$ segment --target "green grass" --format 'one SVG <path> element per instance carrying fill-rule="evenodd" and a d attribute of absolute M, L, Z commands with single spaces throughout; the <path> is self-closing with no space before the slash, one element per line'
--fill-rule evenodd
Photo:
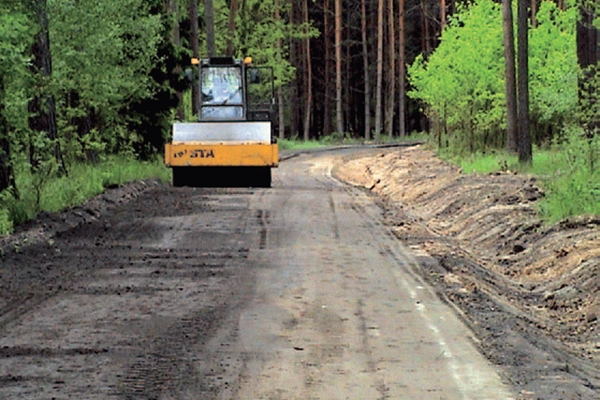
<path fill-rule="evenodd" d="M 40 212 L 57 212 L 83 203 L 88 199 L 103 192 L 106 187 L 122 185 L 129 182 L 146 179 L 158 179 L 167 183 L 171 177 L 170 170 L 163 165 L 163 161 L 158 159 L 152 162 L 142 162 L 126 158 L 113 156 L 98 165 L 82 164 L 70 165 L 68 176 L 51 178 L 45 181 L 38 176 L 34 176 L 27 171 L 21 171 L 16 178 L 19 195 L 18 200 L 4 192 L 0 197 L 0 234 L 5 234 L 11 232 L 14 226 L 33 218 Z"/>
<path fill-rule="evenodd" d="M 329 147 L 329 146 L 361 144 L 375 144 L 373 140 L 367 142 L 362 138 L 352 138 L 349 133 L 341 134 L 335 132 L 318 140 L 311 139 L 307 141 L 301 140 L 296 137 L 291 139 L 279 139 L 278 143 L 280 150 L 305 150 Z M 387 136 L 382 135 L 379 143 L 386 144 L 401 143 L 419 140 L 426 140 L 427 135 L 417 134 L 413 134 L 403 137 L 398 137 L 390 138 Z"/>
<path fill-rule="evenodd" d="M 509 171 L 534 175 L 545 192 L 545 196 L 538 205 L 538 210 L 541 218 L 551 224 L 570 217 L 585 215 L 600 216 L 600 168 L 591 169 L 586 163 L 585 150 L 568 144 L 564 144 L 551 150 L 533 149 L 533 163 L 529 166 L 519 165 L 517 156 L 501 151 L 491 152 L 487 154 L 476 154 L 464 157 L 453 157 L 442 152 L 440 156 L 446 160 L 461 167 L 464 173 L 477 173 L 484 174 L 502 171 Z"/>
<path fill-rule="evenodd" d="M 540 204 L 540 209 L 541 215 L 551 223 L 557 222 L 569 217 L 584 215 L 600 216 L 600 173 L 591 174 L 586 171 L 573 171 L 572 173 L 559 175 L 543 181 L 547 196 Z"/>
<path fill-rule="evenodd" d="M 278 139 L 278 146 L 280 150 L 305 150 L 325 147 L 326 145 L 316 140 L 311 140 L 307 141 L 290 139 Z"/>

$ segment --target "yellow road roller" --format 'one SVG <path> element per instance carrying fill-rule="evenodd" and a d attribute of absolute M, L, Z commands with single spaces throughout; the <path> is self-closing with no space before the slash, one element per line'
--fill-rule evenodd
<path fill-rule="evenodd" d="M 192 64 L 198 65 L 199 89 L 199 110 L 197 122 L 178 122 L 173 125 L 172 141 L 165 146 L 165 164 L 173 169 L 173 186 L 195 186 L 216 187 L 231 186 L 270 187 L 272 179 L 271 169 L 278 166 L 278 147 L 273 133 L 274 125 L 274 89 L 273 70 L 269 67 L 253 67 L 249 58 L 243 60 L 230 57 L 215 57 L 201 60 L 193 59 Z"/>

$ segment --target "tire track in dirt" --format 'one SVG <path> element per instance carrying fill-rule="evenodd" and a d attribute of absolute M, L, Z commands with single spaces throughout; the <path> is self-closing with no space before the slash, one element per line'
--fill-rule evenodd
<path fill-rule="evenodd" d="M 252 270 L 247 267 L 247 229 L 254 229 L 256 222 L 247 205 L 252 192 L 246 189 L 215 190 L 179 189 L 158 185 L 123 202 L 111 204 L 110 212 L 99 212 L 92 218 L 59 228 L 53 233 L 40 236 L 15 251 L 10 243 L 5 248 L 0 274 L 11 277 L 2 281 L 3 323 L 0 329 L 0 397 L 38 399 L 70 397 L 92 399 L 121 398 L 137 399 L 170 398 L 211 398 L 221 386 L 222 367 L 210 357 L 203 358 L 204 345 L 224 319 L 239 306 L 241 292 L 252 285 Z M 16 309 L 9 310 L 10 304 L 18 304 Z"/>

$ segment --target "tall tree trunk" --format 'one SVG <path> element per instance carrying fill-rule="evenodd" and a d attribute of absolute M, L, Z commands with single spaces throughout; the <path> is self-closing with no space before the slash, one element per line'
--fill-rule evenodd
<path fill-rule="evenodd" d="M 332 118 L 331 99 L 333 98 L 331 88 L 331 81 L 332 83 L 331 75 L 332 71 L 331 64 L 331 44 L 332 42 L 330 33 L 331 31 L 331 0 L 324 0 L 323 20 L 324 26 L 324 31 L 323 35 L 325 51 L 324 70 L 324 87 L 325 91 L 324 96 L 323 115 L 323 135 L 328 135 L 331 133 L 332 123 Z"/>
<path fill-rule="evenodd" d="M 310 38 L 307 37 L 304 44 L 305 48 L 304 50 L 306 70 L 306 106 L 304 120 L 304 139 L 305 141 L 309 140 L 310 136 L 311 120 L 313 95 L 312 90 L 312 68 L 311 57 Z M 309 22 L 308 3 L 309 0 L 304 0 L 303 5 L 304 22 L 308 26 Z M 308 31 L 304 33 L 308 34 Z"/>
<path fill-rule="evenodd" d="M 376 100 L 375 132 L 375 141 L 379 143 L 381 134 L 382 104 L 382 92 L 383 70 L 383 16 L 384 0 L 378 0 L 377 37 L 377 59 L 376 63 L 377 67 Z"/>
<path fill-rule="evenodd" d="M 179 4 L 178 0 L 168 0 L 168 13 L 172 16 L 173 20 L 173 24 L 171 34 L 171 40 L 174 47 L 178 48 L 181 43 L 180 36 L 179 13 Z M 178 105 L 176 111 L 176 118 L 180 121 L 185 121 L 185 109 L 183 105 L 183 93 L 180 89 L 176 91 L 176 96 L 178 100 Z M 173 70 L 173 74 L 178 76 L 182 73 L 182 69 L 180 65 L 177 65 Z"/>
<path fill-rule="evenodd" d="M 14 179 L 13 169 L 12 164 L 10 160 L 10 140 L 2 134 L 0 137 L 0 193 L 7 189 L 13 191 L 16 187 Z M 0 129 L 4 130 L 6 126 L 3 116 L 0 115 Z M 1 107 L 0 108 L 0 112 L 2 112 Z"/>
<path fill-rule="evenodd" d="M 205 0 L 205 17 L 207 49 L 207 55 L 209 58 L 215 56 L 215 43 L 214 20 L 214 15 L 213 0 Z M 197 8 L 197 0 L 192 0 L 190 1 L 196 3 L 196 10 Z"/>
<path fill-rule="evenodd" d="M 398 121 L 399 127 L 399 136 L 406 136 L 406 54 L 405 31 L 405 0 L 399 0 L 399 96 L 398 100 L 399 104 L 399 117 Z"/>
<path fill-rule="evenodd" d="M 58 139 L 58 133 L 56 115 L 56 109 L 54 97 L 50 94 L 44 93 L 38 93 L 35 98 L 30 101 L 28 105 L 28 112 L 34 116 L 29 118 L 29 127 L 34 131 L 45 132 L 47 138 L 53 141 L 52 150 L 52 154 L 58 166 L 58 173 L 62 175 L 67 173 L 64 163 Z M 35 72 L 40 74 L 46 82 L 52 77 L 52 57 L 50 48 L 49 27 L 47 12 L 47 4 L 46 0 L 32 0 L 32 6 L 38 20 L 39 28 L 33 48 L 33 55 L 32 66 Z M 35 154 L 34 145 L 30 145 L 30 159 L 34 168 L 38 163 L 39 156 Z"/>
<path fill-rule="evenodd" d="M 598 89 L 597 84 L 598 76 L 599 72 L 596 66 L 598 62 L 598 30 L 594 24 L 595 14 L 593 9 L 588 9 L 582 3 L 579 7 L 580 18 L 577 23 L 576 32 L 577 53 L 578 63 L 582 73 L 579 78 L 579 105 L 582 111 L 583 109 L 581 122 L 585 130 L 587 138 L 592 140 L 600 126 L 599 116 L 597 111 L 597 93 Z"/>
<path fill-rule="evenodd" d="M 426 59 L 431 52 L 431 45 L 430 30 L 428 12 L 428 6 L 426 0 L 421 0 L 422 18 L 422 51 Z"/>
<path fill-rule="evenodd" d="M 385 128 L 388 135 L 391 139 L 393 136 L 393 125 L 395 105 L 395 77 L 396 73 L 395 64 L 395 35 L 394 0 L 388 0 L 388 63 L 387 92 L 386 99 Z"/>
<path fill-rule="evenodd" d="M 278 121 L 278 135 L 279 139 L 285 139 L 285 114 L 283 96 L 283 90 L 281 84 L 277 88 L 277 99 Z M 276 44 L 278 53 L 277 56 L 280 63 L 283 56 L 282 40 L 278 37 Z M 281 21 L 280 6 L 280 0 L 276 0 L 275 9 L 274 11 L 275 15 L 275 19 L 278 23 Z"/>
<path fill-rule="evenodd" d="M 364 75 L 364 113 L 365 123 L 364 125 L 365 129 L 364 134 L 365 140 L 370 140 L 371 130 L 371 87 L 369 70 L 368 47 L 367 17 L 366 0 L 361 0 L 361 12 L 362 34 L 363 61 Z"/>
<path fill-rule="evenodd" d="M 352 62 L 351 47 L 346 45 L 343 49 L 343 63 L 344 69 L 342 76 L 343 109 L 342 113 L 343 117 L 344 133 L 350 133 L 354 132 L 355 122 L 356 120 L 355 115 L 352 110 L 353 104 L 352 97 L 353 93 L 352 82 Z M 351 37 L 351 31 L 348 24 L 345 29 L 345 34 L 341 35 L 344 37 Z"/>
<path fill-rule="evenodd" d="M 447 22 L 447 9 L 446 0 L 440 0 L 440 34 L 445 29 Z"/>
<path fill-rule="evenodd" d="M 527 0 L 518 0 L 518 127 L 519 131 L 518 138 L 518 148 L 519 162 L 529 164 L 532 160 L 532 148 L 530 139 L 529 124 L 529 99 L 528 76 L 528 17 Z"/>
<path fill-rule="evenodd" d="M 0 102 L 0 193 L 8 189 L 14 192 L 16 189 L 14 178 L 13 168 L 11 160 L 10 141 L 8 134 L 8 124 L 4 114 L 5 105 Z M 0 73 L 0 99 L 4 99 L 4 85 L 2 76 Z"/>
<path fill-rule="evenodd" d="M 190 44 L 192 52 L 192 57 L 199 58 L 199 38 L 198 15 L 198 0 L 190 0 L 189 5 L 190 34 Z M 200 106 L 200 100 L 199 85 L 197 81 L 194 81 L 192 85 L 192 113 L 199 118 Z M 207 0 L 208 4 L 211 0 Z"/>
<path fill-rule="evenodd" d="M 235 26 L 235 22 L 238 6 L 238 0 L 230 0 L 230 9 L 228 25 L 228 32 L 229 36 L 228 38 L 227 55 L 233 57 L 234 55 L 234 48 Z"/>
<path fill-rule="evenodd" d="M 290 110 L 290 133 L 292 138 L 299 137 L 300 132 L 300 107 L 294 105 Z M 296 105 L 301 104 L 300 93 L 300 74 L 297 73 L 290 85 L 290 90 L 291 104 Z M 299 50 L 300 46 L 295 40 L 290 43 L 290 56 L 291 64 L 299 68 L 302 63 L 301 50 Z M 297 4 L 297 0 L 293 0 L 290 9 L 290 21 L 293 25 L 299 23 Z"/>
<path fill-rule="evenodd" d="M 537 0 L 531 0 L 531 24 L 532 28 L 536 28 L 537 26 L 537 20 L 536 16 L 538 8 Z"/>
<path fill-rule="evenodd" d="M 517 144 L 518 142 L 517 137 L 518 133 L 517 126 L 517 101 L 515 67 L 515 57 L 514 38 L 512 8 L 512 0 L 502 0 L 503 14 L 503 33 L 505 65 L 505 91 L 507 110 L 507 129 L 506 146 L 508 150 L 515 153 L 518 151 Z"/>
<path fill-rule="evenodd" d="M 594 11 L 587 8 L 583 5 L 579 5 L 579 9 L 580 17 L 577 23 L 576 44 L 577 42 L 577 53 L 578 63 L 581 69 L 584 69 L 598 62 L 598 30 L 594 25 L 595 16 Z"/>
<path fill-rule="evenodd" d="M 335 51 L 336 73 L 336 131 L 339 133 L 344 132 L 342 104 L 343 101 L 342 96 L 342 53 L 341 49 L 342 23 L 342 0 L 335 0 Z"/>

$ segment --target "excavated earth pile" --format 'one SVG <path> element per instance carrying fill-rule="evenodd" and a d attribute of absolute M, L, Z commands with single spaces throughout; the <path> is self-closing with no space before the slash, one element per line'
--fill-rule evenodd
<path fill-rule="evenodd" d="M 477 335 L 481 350 L 505 371 L 507 379 L 521 391 L 522 398 L 600 398 L 600 328 L 598 324 L 600 313 L 600 218 L 588 217 L 568 220 L 552 226 L 545 225 L 537 215 L 536 204 L 545 194 L 533 177 L 508 173 L 482 174 L 466 174 L 421 147 L 407 149 L 385 149 L 376 154 L 348 157 L 338 164 L 334 172 L 338 178 L 371 191 L 380 198 L 386 215 L 386 222 L 395 235 L 415 251 L 423 255 L 419 273 L 435 286 L 440 295 L 454 305 Z"/>

